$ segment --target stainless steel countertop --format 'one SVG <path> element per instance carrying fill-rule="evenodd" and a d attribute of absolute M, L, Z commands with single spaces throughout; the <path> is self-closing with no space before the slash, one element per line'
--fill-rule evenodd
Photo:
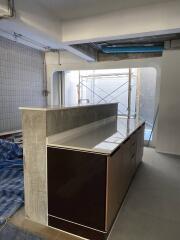
<path fill-rule="evenodd" d="M 51 105 L 37 106 L 33 106 L 23 107 L 19 107 L 20 110 L 32 110 L 45 111 L 60 110 L 64 110 L 74 108 L 79 108 L 88 107 L 97 106 L 106 105 L 110 105 L 119 104 L 117 103 L 106 103 L 102 104 L 84 104 L 80 105 L 82 104 L 76 105 L 66 105 L 58 106 L 60 105 L 55 105 L 49 106 Z"/>
<path fill-rule="evenodd" d="M 104 124 L 85 133 L 79 134 L 79 136 L 73 136 L 73 133 L 70 139 L 64 141 L 56 139 L 56 141 L 48 143 L 48 146 L 60 147 L 70 149 L 74 149 L 79 150 L 99 153 L 108 155 L 112 153 L 122 142 L 136 130 L 139 126 L 143 124 L 143 122 L 142 121 L 138 121 L 134 119 L 130 119 L 122 118 L 118 117 L 118 118 Z"/>

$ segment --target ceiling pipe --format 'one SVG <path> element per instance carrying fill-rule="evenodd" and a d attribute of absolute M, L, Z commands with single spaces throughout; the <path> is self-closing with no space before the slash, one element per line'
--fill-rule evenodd
<path fill-rule="evenodd" d="M 111 47 L 105 46 L 107 47 L 101 47 L 101 49 L 103 52 L 104 53 L 109 53 L 113 54 L 114 52 L 114 54 L 119 53 L 146 53 L 161 52 L 165 49 L 164 48 L 163 46 L 137 46 L 121 47 Z"/>

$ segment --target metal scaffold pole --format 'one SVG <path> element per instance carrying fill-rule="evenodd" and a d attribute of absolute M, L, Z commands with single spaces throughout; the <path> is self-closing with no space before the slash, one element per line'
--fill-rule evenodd
<path fill-rule="evenodd" d="M 129 73 L 128 77 L 129 75 L 128 84 L 128 110 L 127 108 L 128 112 L 128 115 L 127 113 L 128 118 L 127 125 L 128 123 L 127 130 L 127 135 L 129 132 L 130 128 L 130 124 L 131 110 L 131 90 L 132 76 L 132 71 L 130 67 L 129 69 Z"/>
<path fill-rule="evenodd" d="M 131 68 L 129 68 L 129 72 L 128 87 L 128 119 L 130 119 L 131 115 L 131 88 L 132 76 L 132 72 Z"/>
<path fill-rule="evenodd" d="M 139 120 L 140 118 L 140 94 L 141 86 L 140 73 L 140 69 L 137 69 L 137 73 L 136 88 L 136 120 Z"/>

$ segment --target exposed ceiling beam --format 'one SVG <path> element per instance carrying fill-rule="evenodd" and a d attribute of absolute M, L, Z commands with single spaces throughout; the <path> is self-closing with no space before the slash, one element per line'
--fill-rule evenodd
<path fill-rule="evenodd" d="M 88 45 L 71 45 L 73 46 L 69 45 L 71 46 L 66 46 L 65 49 L 76 55 L 85 60 L 91 62 L 93 62 L 97 60 L 97 51 Z"/>

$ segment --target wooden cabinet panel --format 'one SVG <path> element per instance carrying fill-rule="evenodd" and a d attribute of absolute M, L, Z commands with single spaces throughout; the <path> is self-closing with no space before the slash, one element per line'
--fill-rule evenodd
<path fill-rule="evenodd" d="M 123 153 L 125 149 L 125 145 L 122 145 L 119 150 L 108 159 L 107 183 L 107 207 L 106 228 L 107 232 L 110 228 L 114 220 L 120 206 L 123 200 L 125 192 L 126 192 L 128 170 L 127 172 L 127 163 L 125 158 L 123 158 Z"/>
<path fill-rule="evenodd" d="M 115 153 L 110 156 L 108 160 L 107 183 L 107 212 L 106 227 L 107 231 L 110 229 L 117 214 L 126 193 L 128 189 L 130 183 L 138 165 L 142 160 L 144 141 L 144 124 L 139 129 L 126 139 L 116 151 Z"/>
<path fill-rule="evenodd" d="M 120 147 L 108 160 L 108 166 L 107 187 L 107 218 L 106 225 L 107 231 L 110 229 L 121 205 L 128 188 L 129 185 L 136 168 L 136 144 L 134 144 L 134 137 L 132 138 L 129 137 Z"/>
<path fill-rule="evenodd" d="M 144 143 L 144 131 L 145 125 L 143 124 L 137 131 L 137 145 L 136 160 L 136 167 L 138 167 L 138 166 L 142 160 L 143 155 Z"/>

